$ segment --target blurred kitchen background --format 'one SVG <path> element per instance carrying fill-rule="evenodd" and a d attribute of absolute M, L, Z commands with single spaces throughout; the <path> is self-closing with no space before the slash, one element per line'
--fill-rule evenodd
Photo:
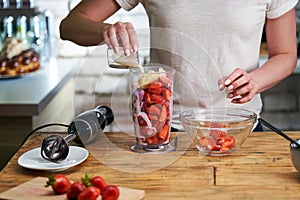
<path fill-rule="evenodd" d="M 27 133 L 31 130 L 43 124 L 55 122 L 69 124 L 75 115 L 101 104 L 111 106 L 118 111 L 118 115 L 113 125 L 107 127 L 107 131 L 124 131 L 132 129 L 130 122 L 128 106 L 128 101 L 129 89 L 126 77 L 127 71 L 111 69 L 107 67 L 106 51 L 106 46 L 94 47 L 82 47 L 67 41 L 63 41 L 59 39 L 59 26 L 60 22 L 67 14 L 70 8 L 74 7 L 79 1 L 77 0 L 1 0 L 0 14 L 2 45 L 4 37 L 22 32 L 21 25 L 17 26 L 18 22 L 22 22 L 21 16 L 25 16 L 26 20 L 26 32 L 28 37 L 35 38 L 34 44 L 40 53 L 42 65 L 51 68 L 51 64 L 53 60 L 59 60 L 62 64 L 61 68 L 66 67 L 65 62 L 70 67 L 76 69 L 76 72 L 70 71 L 71 75 L 68 79 L 58 83 L 48 100 L 41 102 L 41 107 L 38 113 L 29 117 L 30 126 L 26 126 L 26 129 L 21 129 L 22 125 L 18 125 L 18 120 L 23 123 L 19 116 L 12 116 L 9 110 L 12 105 L 4 104 L 0 106 L 0 153 L 0 160 L 4 161 L 0 165 L 0 169 L 3 167 L 7 160 L 16 150 L 25 138 Z M 262 94 L 264 106 L 261 116 L 282 130 L 300 130 L 300 67 L 299 64 L 292 75 L 278 85 Z M 123 10 L 118 11 L 115 15 L 106 21 L 113 23 L 119 21 L 131 21 L 137 30 L 146 30 L 148 26 L 148 21 L 143 7 L 139 5 L 129 13 Z M 18 79 L 13 79 L 9 80 L 0 80 L 0 96 L 0 100 L 5 99 L 6 92 L 1 85 L 7 84 L 11 85 L 15 83 L 20 84 Z M 265 61 L 267 54 L 266 46 L 263 40 L 261 52 L 261 64 Z M 148 33 L 144 31 L 140 36 L 139 40 L 148 41 L 149 37 Z M 45 131 L 66 130 L 65 128 L 53 127 L 42 129 Z M 144 62 L 147 62 L 147 52 L 140 55 Z M 299 19 L 297 20 L 300 24 L 300 6 L 297 6 L 297 14 Z M 14 122 L 15 126 L 13 129 L 5 124 Z M 34 79 L 40 74 L 37 74 L 30 78 Z M 298 35 L 300 32 L 300 25 L 298 25 Z M 20 91 L 12 91 L 17 93 Z M 4 152 L 8 152 L 4 156 Z M 29 82 L 30 77 L 27 77 Z"/>

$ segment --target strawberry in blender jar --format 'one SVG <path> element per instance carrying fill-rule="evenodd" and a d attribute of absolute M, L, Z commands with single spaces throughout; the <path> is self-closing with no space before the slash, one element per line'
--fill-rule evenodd
<path fill-rule="evenodd" d="M 173 86 L 173 78 L 175 70 L 169 67 L 162 65 L 152 65 L 139 68 L 131 69 L 132 109 L 133 113 L 133 117 L 137 146 L 152 149 L 158 148 L 169 143 L 171 119 L 173 100 L 172 102 Z"/>

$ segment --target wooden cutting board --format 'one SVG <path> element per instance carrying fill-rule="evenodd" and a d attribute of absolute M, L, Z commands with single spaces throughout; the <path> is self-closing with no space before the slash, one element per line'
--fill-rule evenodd
<path fill-rule="evenodd" d="M 12 199 L 16 200 L 20 199 L 35 200 L 65 200 L 67 199 L 66 194 L 58 195 L 54 194 L 54 193 L 51 187 L 44 187 L 45 183 L 47 182 L 48 178 L 44 177 L 37 177 L 20 185 L 15 187 L 0 194 L 0 199 Z M 120 193 L 120 195 L 119 200 L 140 200 L 144 198 L 145 196 L 145 191 L 143 190 L 133 189 L 129 188 L 119 187 Z M 101 196 L 97 199 L 101 200 Z"/>

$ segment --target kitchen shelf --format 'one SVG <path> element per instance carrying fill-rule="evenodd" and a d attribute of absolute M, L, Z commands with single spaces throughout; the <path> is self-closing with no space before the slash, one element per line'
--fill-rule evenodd
<path fill-rule="evenodd" d="M 34 8 L 22 8 L 18 9 L 14 8 L 2 9 L 0 9 L 0 20 L 2 21 L 5 16 L 13 16 L 15 20 L 18 16 L 19 16 L 23 15 L 27 17 L 28 18 L 29 18 L 34 15 L 38 13 L 38 11 L 36 7 Z"/>

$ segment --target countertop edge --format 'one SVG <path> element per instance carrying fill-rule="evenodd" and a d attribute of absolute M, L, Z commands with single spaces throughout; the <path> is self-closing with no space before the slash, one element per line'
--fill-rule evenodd
<path fill-rule="evenodd" d="M 21 117 L 32 116 L 37 115 L 42 112 L 55 96 L 71 78 L 71 77 L 75 75 L 77 70 L 79 69 L 80 63 L 80 59 L 74 58 L 63 58 L 57 57 L 59 58 L 54 58 L 56 66 L 57 73 L 61 73 L 62 69 L 62 76 L 59 75 L 56 82 L 52 86 L 46 94 L 41 97 L 38 101 L 24 102 L 11 102 L 13 103 L 5 102 L 0 102 L 0 117 Z M 45 75 L 49 79 L 44 81 L 51 81 L 51 75 Z M 42 73 L 48 73 L 47 71 Z M 34 75 L 38 77 L 38 74 Z M 13 81 L 12 79 L 7 81 Z M 18 84 L 18 82 L 15 83 Z M 48 66 L 51 67 L 53 66 Z"/>

